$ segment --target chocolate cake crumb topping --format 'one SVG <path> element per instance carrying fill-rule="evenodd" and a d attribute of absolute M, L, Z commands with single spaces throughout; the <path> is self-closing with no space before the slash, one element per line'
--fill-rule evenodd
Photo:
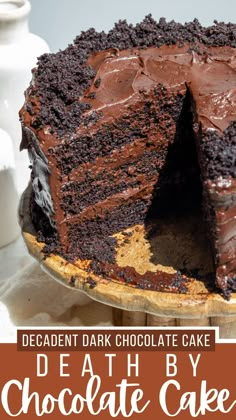
<path fill-rule="evenodd" d="M 162 17 L 157 23 L 149 14 L 143 21 L 135 26 L 123 20 L 116 23 L 108 33 L 95 31 L 93 28 L 82 32 L 68 48 L 55 54 L 43 54 L 38 61 L 38 66 L 34 73 L 35 84 L 31 86 L 31 96 L 39 96 L 40 106 L 40 111 L 32 123 L 35 129 L 48 125 L 59 137 L 72 134 L 81 123 L 83 113 L 91 108 L 91 104 L 79 101 L 91 83 L 97 73 L 86 64 L 90 53 L 112 48 L 120 50 L 137 47 L 144 48 L 151 46 L 159 47 L 163 45 L 170 45 L 177 44 L 181 47 L 185 43 L 189 43 L 194 50 L 197 42 L 210 46 L 226 46 L 236 47 L 236 24 L 216 22 L 211 27 L 203 28 L 196 18 L 193 22 L 183 24 L 172 21 L 168 22 Z M 97 88 L 101 81 L 97 79 L 94 84 Z M 32 105 L 28 112 L 33 113 Z"/>
<path fill-rule="evenodd" d="M 95 81 L 94 85 L 96 88 L 100 88 L 99 87 L 101 83 L 101 78 L 99 78 Z"/>

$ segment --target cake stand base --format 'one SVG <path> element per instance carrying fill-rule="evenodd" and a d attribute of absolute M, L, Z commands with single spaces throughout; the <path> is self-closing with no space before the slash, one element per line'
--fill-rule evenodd
<path fill-rule="evenodd" d="M 137 327 L 150 326 L 157 327 L 177 327 L 175 326 L 184 327 L 203 327 L 214 326 L 219 327 L 219 332 L 220 338 L 229 338 L 236 339 L 236 316 L 221 316 L 197 318 L 185 318 L 163 317 L 141 312 L 137 312 L 122 310 L 113 307 L 113 322 L 116 327 L 121 326 L 132 326 Z"/>
<path fill-rule="evenodd" d="M 221 338 L 236 338 L 236 294 L 232 294 L 230 301 L 226 301 L 219 293 L 213 292 L 209 289 L 207 278 L 201 275 L 201 280 L 193 277 L 188 277 L 189 285 L 186 293 L 172 293 L 143 290 L 121 283 L 111 278 L 103 278 L 89 270 L 90 261 L 77 260 L 72 264 L 57 255 L 51 255 L 46 258 L 43 252 L 44 244 L 37 241 L 35 231 L 31 221 L 30 208 L 31 190 L 30 185 L 22 196 L 19 211 L 19 219 L 22 230 L 22 234 L 29 252 L 39 263 L 42 269 L 46 271 L 49 275 L 66 286 L 77 291 L 81 291 L 91 298 L 101 303 L 113 306 L 113 322 L 115 326 L 197 326 L 219 326 Z M 185 222 L 184 229 L 181 225 L 182 238 L 171 222 L 160 230 L 147 243 L 142 227 L 127 230 L 129 240 L 124 240 L 123 233 L 116 235 L 119 246 L 117 257 L 117 263 L 121 268 L 132 265 L 141 274 L 147 271 L 163 270 L 163 272 L 173 272 L 186 252 L 185 259 L 190 267 L 197 267 L 201 273 L 212 269 L 205 247 L 205 241 L 204 236 L 192 222 L 188 226 Z M 166 261 L 172 261 L 172 266 L 167 266 Z M 196 235 L 196 230 L 200 232 L 199 236 Z M 173 247 L 177 251 L 173 254 Z M 194 236 L 194 242 L 190 237 Z M 181 223 L 177 223 L 178 228 Z"/>

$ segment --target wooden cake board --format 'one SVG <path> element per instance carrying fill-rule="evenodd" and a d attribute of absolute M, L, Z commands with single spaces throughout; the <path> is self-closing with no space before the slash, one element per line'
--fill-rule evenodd
<path fill-rule="evenodd" d="M 88 271 L 90 261 L 83 261 L 79 260 L 72 264 L 57 255 L 52 255 L 46 258 L 43 252 L 44 244 L 37 241 L 29 210 L 30 206 L 31 189 L 30 185 L 22 196 L 19 209 L 19 219 L 22 230 L 22 234 L 29 252 L 40 264 L 42 269 L 46 271 L 49 275 L 66 286 L 77 291 L 81 291 L 91 298 L 102 303 L 113 307 L 113 320 L 115 326 L 197 326 L 219 326 L 220 338 L 236 338 L 236 294 L 232 294 L 231 299 L 227 302 L 218 292 L 210 292 L 203 273 L 212 269 L 209 253 L 206 252 L 206 239 L 197 219 L 180 221 L 176 224 L 172 220 L 164 221 L 152 238 L 148 241 L 144 238 L 144 229 L 141 225 L 126 230 L 126 236 L 122 233 L 116 235 L 119 245 L 117 256 L 117 263 L 120 267 L 133 266 L 141 275 L 146 272 L 159 270 L 172 273 L 181 265 L 180 258 L 191 269 L 198 267 L 198 271 L 201 275 L 201 280 L 188 276 L 189 282 L 187 293 L 181 294 L 144 290 L 123 284 L 112 279 L 102 278 Z"/>

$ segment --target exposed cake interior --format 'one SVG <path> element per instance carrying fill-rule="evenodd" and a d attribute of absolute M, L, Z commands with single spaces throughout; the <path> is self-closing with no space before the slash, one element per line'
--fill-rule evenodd
<path fill-rule="evenodd" d="M 27 147 L 32 160 L 33 215 L 42 239 L 48 244 L 48 250 L 61 253 L 69 260 L 79 258 L 97 262 L 115 270 L 117 243 L 115 234 L 132 226 L 145 224 L 150 235 L 150 219 L 174 213 L 188 214 L 202 207 L 213 251 L 217 284 L 227 297 L 235 288 L 236 274 L 236 191 L 235 146 L 236 126 L 235 25 L 216 24 L 209 28 L 204 28 L 196 21 L 183 25 L 161 20 L 158 24 L 149 15 L 142 23 L 134 26 L 121 22 L 107 34 L 90 30 L 80 35 L 73 46 L 62 52 L 41 57 L 34 73 L 34 80 L 27 92 L 25 106 L 21 112 L 23 131 L 22 148 Z M 179 281 L 181 274 L 177 273 L 173 281 Z M 150 288 L 156 283 L 153 279 L 148 282 Z"/>

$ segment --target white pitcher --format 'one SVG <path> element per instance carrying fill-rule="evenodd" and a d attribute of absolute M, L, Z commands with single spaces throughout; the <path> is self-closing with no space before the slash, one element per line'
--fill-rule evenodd
<path fill-rule="evenodd" d="M 4 130 L 9 134 L 13 141 L 14 152 L 16 171 L 17 192 L 21 193 L 26 187 L 29 180 L 29 163 L 26 151 L 19 152 L 19 148 L 21 137 L 21 127 L 18 113 L 24 102 L 24 92 L 31 80 L 31 69 L 36 66 L 37 57 L 44 53 L 50 51 L 47 43 L 39 37 L 29 32 L 28 21 L 31 6 L 28 0 L 0 0 L 0 128 Z"/>
<path fill-rule="evenodd" d="M 13 146 L 12 141 L 10 137 L 4 130 L 0 129 L 0 248 L 8 244 L 17 238 L 20 231 L 17 217 L 18 199 L 19 196 L 17 191 L 15 175 L 15 167 Z"/>
<path fill-rule="evenodd" d="M 30 176 L 28 155 L 26 151 L 19 152 L 19 148 L 21 139 L 21 125 L 19 119 L 19 111 L 24 102 L 24 92 L 31 80 L 31 69 L 37 64 L 37 57 L 50 50 L 45 41 L 39 37 L 29 32 L 28 19 L 31 7 L 28 0 L 0 0 L 0 247 L 6 245 L 14 240 L 19 233 L 19 228 L 17 218 L 17 209 L 20 195 L 26 187 L 29 181 Z"/>

